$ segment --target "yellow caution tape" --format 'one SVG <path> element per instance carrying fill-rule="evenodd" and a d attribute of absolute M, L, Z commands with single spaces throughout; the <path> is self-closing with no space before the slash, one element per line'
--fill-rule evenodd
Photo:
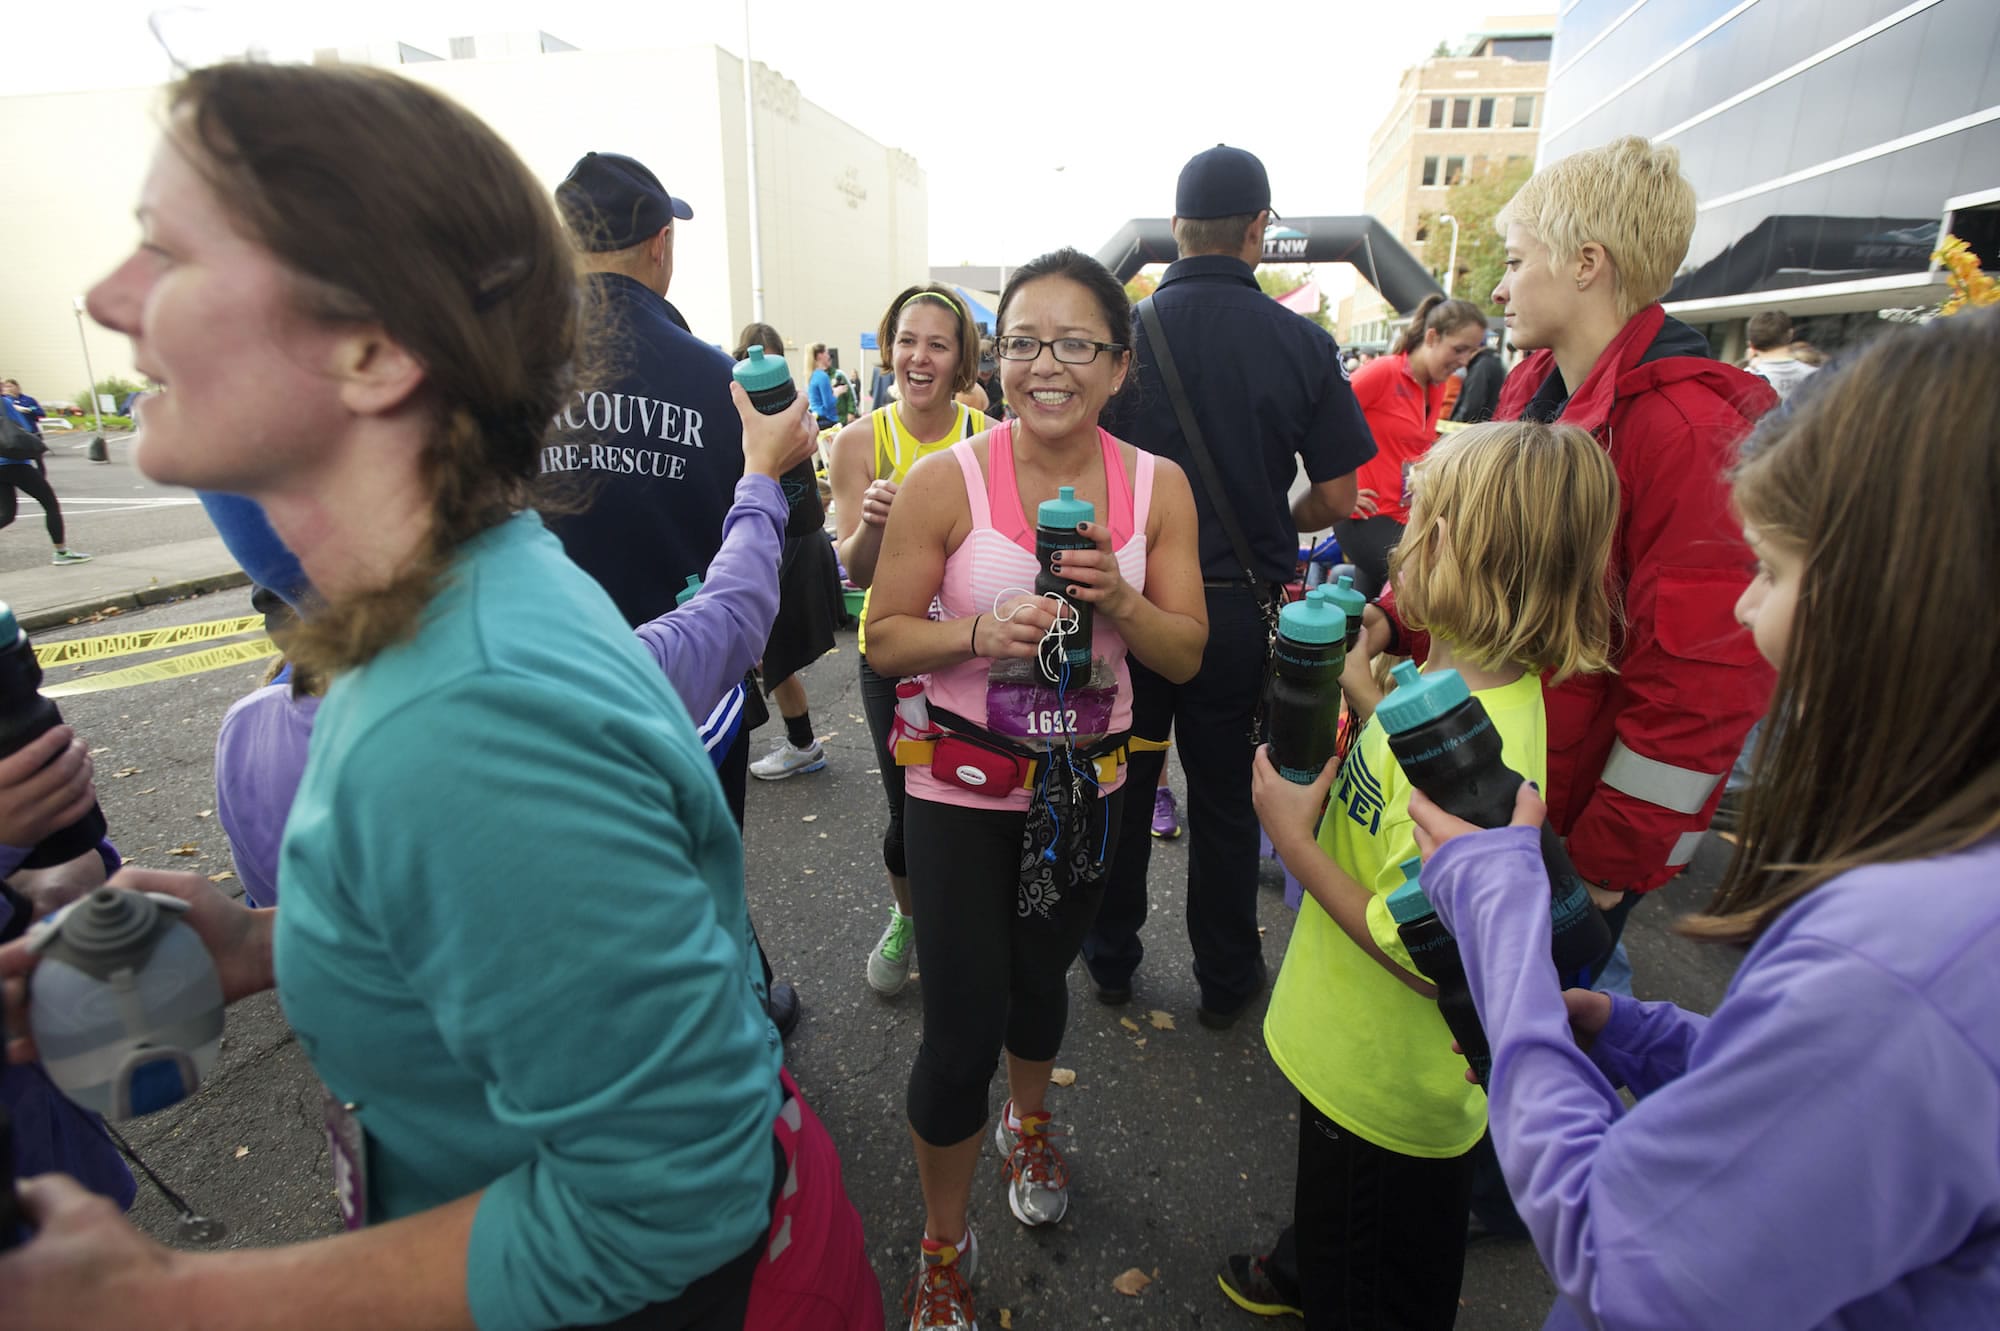
<path fill-rule="evenodd" d="M 277 655 L 279 648 L 268 637 L 247 642 L 226 644 L 161 661 L 85 676 L 46 687 L 41 691 L 46 697 L 57 698 L 117 689 L 215 670 Z"/>
<path fill-rule="evenodd" d="M 37 645 L 35 649 L 36 659 L 43 667 L 86 662 L 232 637 L 264 627 L 265 617 L 260 614 Z"/>

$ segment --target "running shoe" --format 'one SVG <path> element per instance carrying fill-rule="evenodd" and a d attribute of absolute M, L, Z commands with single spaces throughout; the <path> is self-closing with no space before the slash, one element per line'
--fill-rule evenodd
<path fill-rule="evenodd" d="M 867 959 L 866 978 L 871 989 L 885 996 L 892 996 L 903 988 L 909 977 L 914 950 L 914 920 L 892 904 L 890 921 Z"/>
<path fill-rule="evenodd" d="M 1062 1219 L 1068 1205 L 1066 1160 L 1051 1141 L 1049 1113 L 1022 1115 L 1020 1130 L 1010 1129 L 1007 1121 L 1014 1109 L 1010 1098 L 996 1126 L 996 1145 L 1003 1155 L 1003 1172 L 1007 1175 L 1009 1208 L 1020 1222 L 1031 1227 L 1056 1223 Z"/>
<path fill-rule="evenodd" d="M 1174 796 L 1169 788 L 1163 786 L 1156 789 L 1151 829 L 1152 836 L 1163 839 L 1176 839 L 1182 834 L 1182 824 Z"/>
<path fill-rule="evenodd" d="M 90 561 L 94 557 L 88 553 L 66 549 L 58 549 L 54 552 L 51 563 L 56 566 L 78 564 Z"/>
<path fill-rule="evenodd" d="M 750 774 L 761 780 L 774 781 L 820 770 L 826 766 L 826 759 L 822 745 L 816 739 L 809 748 L 801 749 L 794 746 L 787 740 L 782 742 L 768 754 L 750 765 Z"/>
<path fill-rule="evenodd" d="M 904 1307 L 910 1314 L 909 1331 L 978 1331 L 969 1282 L 976 1273 L 978 1253 L 976 1237 L 968 1226 L 962 1254 L 958 1247 L 926 1238 L 922 1242 L 922 1266 L 905 1292 Z"/>
<path fill-rule="evenodd" d="M 1239 1307 L 1258 1315 L 1303 1317 L 1302 1299 L 1295 1293 L 1288 1296 L 1279 1291 L 1266 1270 L 1266 1258 L 1247 1254 L 1236 1254 L 1227 1257 L 1224 1271 L 1217 1276 L 1218 1283 L 1226 1296 Z"/>

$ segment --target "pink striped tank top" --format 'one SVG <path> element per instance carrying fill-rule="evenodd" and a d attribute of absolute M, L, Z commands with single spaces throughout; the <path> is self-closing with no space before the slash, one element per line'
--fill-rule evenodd
<path fill-rule="evenodd" d="M 947 557 L 939 598 L 943 619 L 969 621 L 976 615 L 993 615 L 995 603 L 1032 590 L 1037 572 L 1032 524 L 1024 511 L 1016 479 L 1012 446 L 1013 422 L 1007 420 L 988 432 L 988 477 L 983 475 L 971 441 L 957 443 L 950 451 L 961 467 L 973 527 L 959 547 Z M 1122 578 L 1143 593 L 1147 553 L 1146 528 L 1154 476 L 1155 456 L 1140 449 L 1134 475 L 1128 478 L 1117 439 L 1102 429 L 1098 431 L 1111 511 L 1107 517 Z M 982 656 L 930 674 L 927 692 L 934 703 L 982 727 L 987 723 L 986 694 L 990 661 Z M 936 802 L 985 809 L 1027 809 L 1031 795 L 1018 788 L 1002 800 L 936 779 L 926 768 L 911 766 L 905 773 L 909 794 Z M 1093 618 L 1092 652 L 1112 665 L 1118 686 L 1111 722 L 1113 732 L 1130 728 L 1131 688 L 1125 646 L 1115 627 L 1102 615 Z M 1123 765 L 1116 779 L 1103 790 L 1106 795 L 1123 783 Z"/>

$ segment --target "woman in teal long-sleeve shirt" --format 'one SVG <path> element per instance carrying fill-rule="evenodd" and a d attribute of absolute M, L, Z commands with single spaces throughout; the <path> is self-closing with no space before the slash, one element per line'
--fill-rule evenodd
<path fill-rule="evenodd" d="M 740 843 L 708 760 L 664 677 L 605 596 L 525 507 L 544 427 L 570 384 L 584 308 L 552 201 L 497 135 L 435 92 L 377 70 L 225 65 L 193 73 L 173 91 L 165 137 L 141 196 L 139 250 L 89 295 L 93 317 L 132 338 L 135 364 L 167 389 L 142 403 L 137 463 L 153 480 L 255 497 L 326 603 L 300 632 L 293 660 L 333 675 L 281 855 L 282 911 L 249 911 L 193 876 L 130 871 L 118 885 L 183 895 L 233 998 L 274 985 L 323 1082 L 348 1235 L 287 1248 L 203 1255 L 164 1250 L 53 1177 L 23 1188 L 39 1236 L 0 1261 L 0 1303 L 12 1328 L 154 1327 L 457 1327 L 517 1331 L 601 1324 L 647 1309 L 647 1326 L 739 1327 L 776 1187 L 779 1042 L 763 1014 L 742 894 Z M 20 948 L 0 954 L 0 972 L 19 977 L 32 963 Z M 632 199 L 635 226 L 667 201 Z M 23 986 L 13 982 L 9 1026 L 18 1030 Z"/>

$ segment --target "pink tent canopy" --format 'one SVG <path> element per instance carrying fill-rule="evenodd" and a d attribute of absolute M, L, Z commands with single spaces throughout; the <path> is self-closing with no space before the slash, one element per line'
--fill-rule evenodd
<path fill-rule="evenodd" d="M 1322 297 L 1316 280 L 1311 280 L 1290 292 L 1274 298 L 1282 305 L 1298 314 L 1310 317 L 1320 312 Z"/>

